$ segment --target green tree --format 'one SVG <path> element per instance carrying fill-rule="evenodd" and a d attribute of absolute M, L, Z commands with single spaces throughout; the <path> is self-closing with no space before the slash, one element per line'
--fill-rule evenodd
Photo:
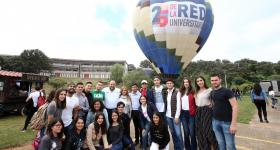
<path fill-rule="evenodd" d="M 153 68 L 150 61 L 147 59 L 140 62 L 140 67 L 145 68 L 152 68 L 153 70 Z"/>
<path fill-rule="evenodd" d="M 44 70 L 51 71 L 51 64 L 49 58 L 41 51 L 37 49 L 32 49 L 30 50 L 25 50 L 21 53 L 19 57 L 20 57 L 22 64 L 22 71 L 25 72 L 36 73 L 40 73 L 40 71 Z"/>
<path fill-rule="evenodd" d="M 141 81 L 143 80 L 147 80 L 148 82 L 148 83 L 152 83 L 152 79 L 150 77 L 146 76 L 144 71 L 140 68 L 137 69 L 129 72 L 123 77 L 123 83 L 126 87 L 130 88 L 132 85 L 132 84 L 136 83 L 140 85 Z M 148 84 L 150 85 L 152 84 Z"/>
<path fill-rule="evenodd" d="M 65 86 L 67 82 L 64 78 L 50 78 L 50 81 L 49 79 L 48 84 L 52 86 L 52 87 L 56 89 L 61 88 Z"/>
<path fill-rule="evenodd" d="M 122 82 L 122 78 L 124 74 L 124 67 L 122 65 L 118 64 L 114 64 L 110 69 L 111 75 L 110 79 L 113 80 L 114 80 L 118 83 L 121 83 Z"/>

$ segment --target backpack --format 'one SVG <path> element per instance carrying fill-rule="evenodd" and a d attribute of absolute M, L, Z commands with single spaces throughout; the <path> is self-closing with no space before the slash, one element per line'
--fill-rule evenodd
<path fill-rule="evenodd" d="M 44 105 L 46 101 L 44 97 L 42 96 L 41 95 L 41 91 L 40 94 L 38 98 L 37 104 L 37 108 L 39 108 L 43 105 Z"/>
<path fill-rule="evenodd" d="M 48 103 L 47 103 L 43 105 L 38 109 L 38 110 L 33 116 L 31 119 L 30 123 L 30 127 L 33 129 L 37 130 L 41 130 L 47 123 L 46 112 L 47 114 Z"/>

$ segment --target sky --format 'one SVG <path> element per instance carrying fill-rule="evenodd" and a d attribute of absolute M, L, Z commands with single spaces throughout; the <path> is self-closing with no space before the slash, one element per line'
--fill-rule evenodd
<path fill-rule="evenodd" d="M 18 55 L 25 49 L 40 49 L 50 58 L 78 59 L 89 60 L 126 60 L 128 64 L 134 64 L 137 68 L 142 60 L 146 59 L 136 42 L 133 33 L 132 20 L 133 12 L 138 0 L 23 0 L 0 0 L 0 54 Z M 280 58 L 280 26 L 280 0 L 209 0 L 212 6 L 214 13 L 214 25 L 211 33 L 206 43 L 199 53 L 195 56 L 193 60 L 204 60 L 227 59 L 231 61 L 239 60 L 243 58 L 247 58 L 259 61 L 279 62 Z"/>

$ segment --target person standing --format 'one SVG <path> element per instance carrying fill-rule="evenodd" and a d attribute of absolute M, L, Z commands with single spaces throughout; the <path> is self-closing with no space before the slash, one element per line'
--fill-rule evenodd
<path fill-rule="evenodd" d="M 112 79 L 109 83 L 109 87 L 107 87 L 102 90 L 105 94 L 105 101 L 104 101 L 106 109 L 107 109 L 110 125 L 112 122 L 112 115 L 111 117 L 112 112 L 116 107 L 118 102 L 119 102 L 120 89 L 118 88 L 116 88 L 116 82 L 113 80 Z"/>
<path fill-rule="evenodd" d="M 181 105 L 181 112 L 180 119 L 182 123 L 183 127 L 184 135 L 184 139 L 185 149 L 190 150 L 195 150 L 197 149 L 197 145 L 195 131 L 195 116 L 196 108 L 193 89 L 191 82 L 188 78 L 184 78 L 180 89 L 179 90 L 178 95 L 180 96 L 177 98 L 181 100 L 182 107 Z"/>
<path fill-rule="evenodd" d="M 131 98 L 132 105 L 132 109 L 131 118 L 132 116 L 135 132 L 135 140 L 134 144 L 137 145 L 139 142 L 139 137 L 141 142 L 142 140 L 141 131 L 140 118 L 140 114 L 138 109 L 140 105 L 139 102 L 140 96 L 141 98 L 141 94 L 138 90 L 138 86 L 135 82 L 131 87 L 131 93 L 129 93 L 129 94 Z"/>
<path fill-rule="evenodd" d="M 268 99 L 265 92 L 262 89 L 259 83 L 255 83 L 253 89 L 251 93 L 251 99 L 253 103 L 254 103 L 258 110 L 258 115 L 261 123 L 262 122 L 263 122 L 262 114 L 263 112 L 264 119 L 266 123 L 270 123 L 269 122 L 267 118 L 266 103 L 268 104 Z"/>
<path fill-rule="evenodd" d="M 141 95 L 147 97 L 147 99 L 148 101 L 153 103 L 154 105 L 154 100 L 152 92 L 148 87 L 148 83 L 147 80 L 142 80 L 141 83 L 141 87 L 140 91 Z"/>
<path fill-rule="evenodd" d="M 215 135 L 218 142 L 219 148 L 219 150 L 236 150 L 235 141 L 235 134 L 237 130 L 237 122 L 238 104 L 233 92 L 230 90 L 221 86 L 222 81 L 219 75 L 218 74 L 214 74 L 212 75 L 211 76 L 211 82 L 213 89 L 210 94 L 211 99 L 213 102 L 213 117 L 212 124 Z"/>
<path fill-rule="evenodd" d="M 91 92 L 92 90 L 92 82 L 86 82 L 83 92 L 87 98 L 89 106 L 92 106 L 93 102 L 93 97 Z"/>
<path fill-rule="evenodd" d="M 155 75 L 153 82 L 154 80 L 154 85 L 151 89 L 153 95 L 154 103 L 154 104 L 157 108 L 163 119 L 164 122 L 165 120 L 165 106 L 164 99 L 163 99 L 167 93 L 167 88 L 165 87 L 161 84 L 161 80 L 160 77 L 156 76 Z"/>
<path fill-rule="evenodd" d="M 79 102 L 79 105 L 81 109 L 80 109 L 78 113 L 78 117 L 82 117 L 84 122 L 86 121 L 86 119 L 89 109 L 89 104 L 87 98 L 84 94 L 83 92 L 84 86 L 82 82 L 80 82 L 76 84 L 76 93 L 73 95 L 78 98 Z"/>
<path fill-rule="evenodd" d="M 132 106 L 131 97 L 129 95 L 128 89 L 126 87 L 122 87 L 121 89 L 119 101 L 123 102 L 125 104 L 124 113 L 126 113 L 129 117 L 130 119 L 131 117 Z"/>
<path fill-rule="evenodd" d="M 93 91 L 92 92 L 93 97 L 93 101 L 97 100 L 101 100 L 104 104 L 105 97 L 105 93 L 102 91 L 103 83 L 101 81 L 98 81 L 96 85 L 96 89 Z"/>
<path fill-rule="evenodd" d="M 204 77 L 200 76 L 196 78 L 195 83 L 196 90 L 195 97 L 195 101 L 197 108 L 196 114 L 195 117 L 195 132 L 197 137 L 197 141 L 199 149 L 202 150 L 218 149 L 218 144 L 216 139 L 215 134 L 212 128 L 212 111 L 210 97 L 210 93 L 212 89 L 207 86 L 206 82 Z"/>
<path fill-rule="evenodd" d="M 177 150 L 184 150 L 183 141 L 181 130 L 181 123 L 180 119 L 181 105 L 180 99 L 178 99 L 178 91 L 174 86 L 174 81 L 171 79 L 167 79 L 166 85 L 167 87 L 167 94 L 164 98 L 166 114 L 166 120 L 169 127 L 174 145 L 174 149 Z"/>
<path fill-rule="evenodd" d="M 27 103 L 33 101 L 32 103 L 32 107 L 31 104 L 29 110 L 27 110 L 27 115 L 23 129 L 22 128 L 21 132 L 26 132 L 27 127 L 30 122 L 31 119 L 35 112 L 38 110 L 37 105 L 38 99 L 40 95 L 43 96 L 44 96 L 42 92 L 40 92 L 40 89 L 42 89 L 38 86 L 36 86 L 35 89 L 35 91 L 30 94 L 26 100 Z"/>
<path fill-rule="evenodd" d="M 66 107 L 62 112 L 61 118 L 64 124 L 64 132 L 67 138 L 67 136 L 70 130 L 73 127 L 72 124 L 73 119 L 76 119 L 78 116 L 78 111 L 82 110 L 81 109 L 81 107 L 79 105 L 79 101 L 77 97 L 75 95 L 74 97 L 75 89 L 75 85 L 74 83 L 70 83 L 68 86 L 66 98 Z"/>

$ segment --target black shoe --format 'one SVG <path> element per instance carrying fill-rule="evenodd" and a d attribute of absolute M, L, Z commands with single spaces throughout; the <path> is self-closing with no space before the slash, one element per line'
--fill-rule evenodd
<path fill-rule="evenodd" d="M 269 123 L 269 121 L 267 120 L 264 121 L 267 123 Z"/>
<path fill-rule="evenodd" d="M 263 123 L 263 120 L 260 120 L 261 123 Z"/>

